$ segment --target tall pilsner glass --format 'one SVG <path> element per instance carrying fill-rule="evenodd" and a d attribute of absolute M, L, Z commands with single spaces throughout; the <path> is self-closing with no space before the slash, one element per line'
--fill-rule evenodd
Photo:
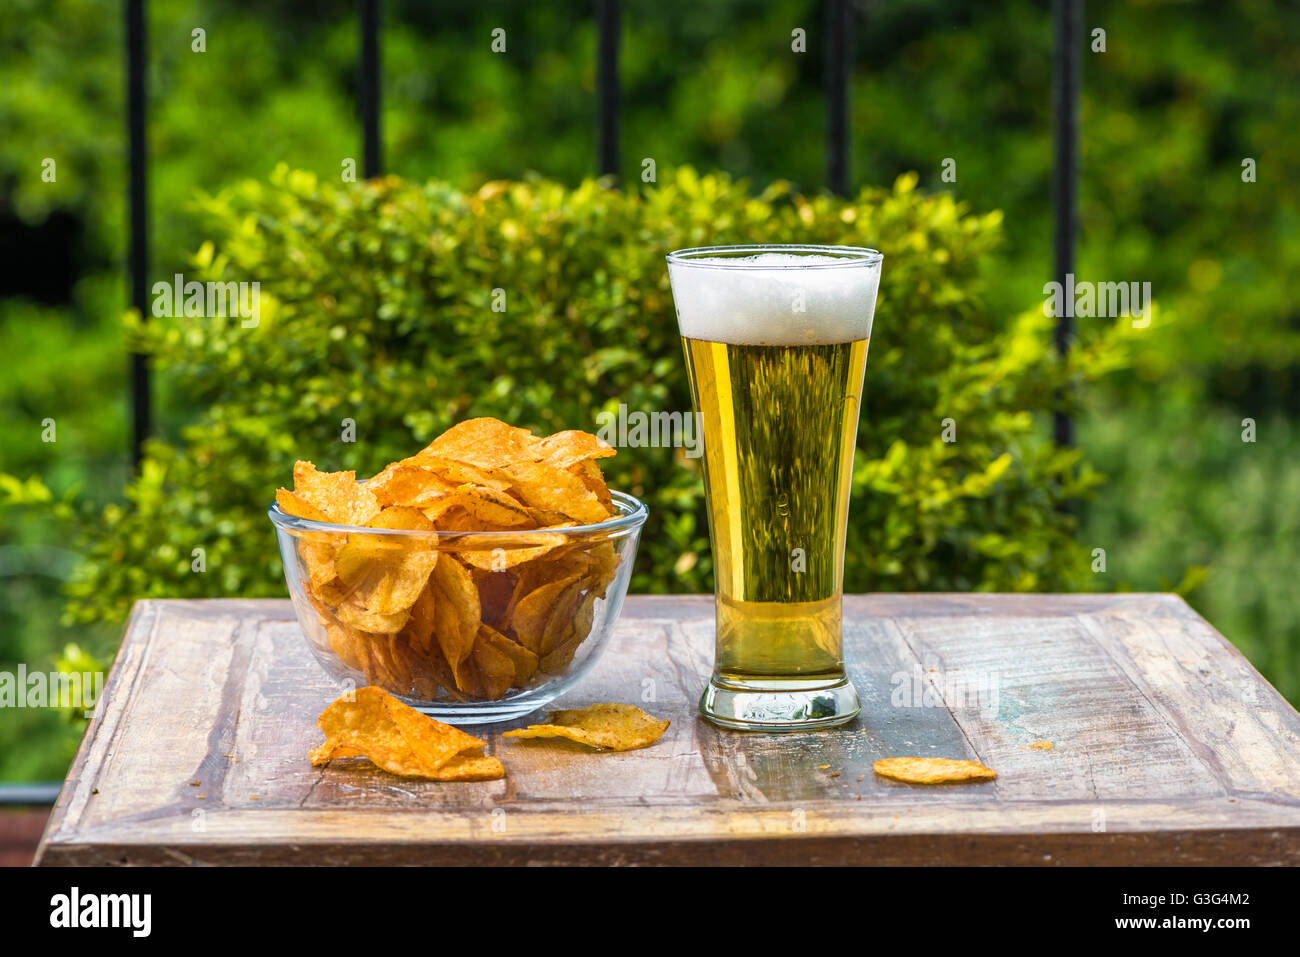
<path fill-rule="evenodd" d="M 701 714 L 718 725 L 748 730 L 804 730 L 844 724 L 858 715 L 859 701 L 844 666 L 841 624 L 842 579 L 850 483 L 864 373 L 882 259 L 878 251 L 854 247 L 758 245 L 687 249 L 668 254 L 668 268 L 700 432 L 704 438 L 705 479 L 714 563 L 716 598 L 715 666 L 701 701 Z"/>

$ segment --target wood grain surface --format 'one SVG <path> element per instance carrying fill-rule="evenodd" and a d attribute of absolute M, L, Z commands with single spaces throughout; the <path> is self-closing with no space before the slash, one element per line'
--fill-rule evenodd
<path fill-rule="evenodd" d="M 712 660 L 712 598 L 631 596 L 607 651 L 590 675 L 555 707 L 624 700 L 673 721 L 653 748 L 602 754 L 565 740 L 502 739 L 500 732 L 530 720 L 471 728 L 507 766 L 506 780 L 480 783 L 419 783 L 361 767 L 311 767 L 306 752 L 322 739 L 313 721 L 339 690 L 309 655 L 288 601 L 148 601 L 137 604 L 105 692 L 49 822 L 37 859 L 40 864 L 1170 864 L 1300 864 L 1300 717 L 1219 634 L 1180 599 L 1169 595 L 924 595 L 846 596 L 846 653 L 864 711 L 852 725 L 829 731 L 781 735 L 723 731 L 699 719 L 695 709 Z M 903 755 L 976 758 L 1000 772 L 994 782 L 917 787 L 877 777 L 870 768 L 877 758 Z"/>

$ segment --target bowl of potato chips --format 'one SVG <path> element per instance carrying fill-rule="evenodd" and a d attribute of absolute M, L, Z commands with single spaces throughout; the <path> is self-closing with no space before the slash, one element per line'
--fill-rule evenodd
<path fill-rule="evenodd" d="M 299 623 L 316 660 L 342 685 L 379 687 L 421 711 L 462 724 L 509 720 L 542 707 L 575 685 L 596 661 L 612 633 L 627 587 L 647 507 L 633 496 L 607 490 L 598 462 L 616 451 L 594 435 L 570 430 L 542 438 L 494 419 L 479 418 L 455 425 L 413 456 L 392 463 L 367 481 L 350 472 L 322 472 L 305 460 L 295 464 L 293 489 L 280 488 L 269 510 Z"/>

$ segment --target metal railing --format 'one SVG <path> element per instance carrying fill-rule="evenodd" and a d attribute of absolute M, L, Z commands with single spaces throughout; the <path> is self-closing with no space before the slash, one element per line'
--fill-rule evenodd
<path fill-rule="evenodd" d="M 1054 0 L 1053 14 L 1054 20 L 1053 81 L 1052 107 L 1054 132 L 1053 168 L 1054 278 L 1064 289 L 1067 274 L 1073 272 L 1077 222 L 1078 130 L 1078 108 L 1080 81 L 1080 43 L 1082 36 L 1082 0 Z M 1074 335 L 1072 310 L 1064 309 L 1057 318 L 1055 345 L 1059 355 L 1066 355 Z M 1070 446 L 1074 445 L 1074 423 L 1065 411 L 1058 409 L 1054 414 L 1054 435 L 1057 445 Z"/>
<path fill-rule="evenodd" d="M 597 168 L 600 175 L 612 177 L 617 181 L 620 169 L 619 130 L 620 85 L 619 80 L 619 46 L 621 22 L 620 0 L 597 0 L 598 53 L 597 58 Z"/>
<path fill-rule="evenodd" d="M 848 197 L 850 190 L 849 84 L 852 58 L 852 20 L 849 0 L 825 0 L 825 21 L 826 65 L 824 86 L 827 119 L 826 124 L 827 135 L 826 152 L 827 186 L 834 194 Z"/>
<path fill-rule="evenodd" d="M 359 0 L 359 22 L 361 41 L 359 94 L 363 133 L 363 175 L 369 179 L 383 175 L 380 124 L 381 101 L 379 25 L 379 0 Z"/>
<path fill-rule="evenodd" d="M 1053 114 L 1054 277 L 1063 284 L 1073 266 L 1077 221 L 1078 110 L 1082 0 L 1054 0 Z M 145 73 L 147 50 L 143 0 L 125 0 L 127 113 L 130 173 L 128 202 L 130 231 L 128 267 L 131 305 L 147 317 L 147 277 L 149 268 Z M 845 197 L 851 190 L 849 103 L 854 18 L 851 0 L 822 0 L 824 11 L 827 188 Z M 619 176 L 619 50 L 622 0 L 594 0 L 598 36 L 596 109 L 597 137 L 596 170 L 600 176 Z M 363 143 L 363 173 L 367 178 L 382 175 L 380 35 L 380 0 L 358 0 L 360 45 L 358 94 Z M 142 444 L 152 429 L 150 371 L 146 356 L 131 354 L 131 460 L 136 467 L 142 459 Z M 1073 420 L 1062 409 L 1054 413 L 1054 437 L 1061 446 L 1074 444 Z M 1064 314 L 1056 321 L 1055 346 L 1064 355 L 1073 337 L 1072 319 Z"/>
<path fill-rule="evenodd" d="M 149 315 L 147 295 L 149 260 L 147 182 L 146 104 L 146 44 L 144 0 L 125 0 L 127 61 L 126 68 L 129 177 L 128 197 L 129 223 L 128 279 L 131 305 L 143 316 Z M 131 455 L 133 467 L 138 468 L 142 458 L 142 445 L 152 428 L 152 412 L 149 364 L 145 355 L 134 353 L 130 356 L 131 428 Z"/>

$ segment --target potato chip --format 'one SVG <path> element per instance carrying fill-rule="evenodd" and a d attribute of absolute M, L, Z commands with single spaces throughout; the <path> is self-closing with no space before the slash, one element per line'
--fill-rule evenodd
<path fill-rule="evenodd" d="M 603 599 L 608 586 L 614 579 L 621 562 L 619 554 L 610 542 L 606 541 L 588 547 L 584 554 L 593 564 L 594 589 L 598 597 Z"/>
<path fill-rule="evenodd" d="M 567 571 L 562 572 L 554 562 L 528 562 L 516 567 L 513 571 L 514 589 L 505 611 L 501 618 L 501 631 L 511 630 L 510 621 L 519 602 L 526 596 L 546 582 L 549 577 L 565 577 L 574 573 Z"/>
<path fill-rule="evenodd" d="M 467 671 L 467 684 L 461 689 L 477 697 L 492 700 L 499 699 L 515 682 L 515 670 L 513 659 L 484 636 L 481 626 L 470 655 Z"/>
<path fill-rule="evenodd" d="M 408 656 L 411 679 L 409 689 L 405 695 L 420 701 L 431 701 L 438 695 L 439 681 L 426 664 L 426 656 L 414 651 L 400 636 L 397 640 L 397 649 L 404 649 L 403 653 Z"/>
<path fill-rule="evenodd" d="M 423 679 L 428 672 L 421 655 L 412 648 L 405 627 L 397 635 L 369 632 L 348 624 L 337 617 L 328 605 L 313 596 L 308 596 L 319 615 L 328 648 L 348 667 L 363 673 L 366 682 L 397 694 L 421 696 L 422 692 L 436 693 L 436 684 Z M 337 608 L 351 618 L 351 607 L 345 603 Z"/>
<path fill-rule="evenodd" d="M 643 748 L 657 741 L 669 727 L 668 719 L 657 719 L 634 705 L 615 703 L 592 704 L 582 709 L 553 711 L 548 715 L 549 723 L 505 732 L 502 737 L 534 738 L 564 737 L 596 748 L 621 751 Z"/>
<path fill-rule="evenodd" d="M 483 748 L 483 741 L 422 714 L 375 687 L 364 687 L 335 701 L 323 711 L 317 723 L 327 740 L 310 753 L 313 765 L 323 764 L 336 757 L 365 757 L 379 767 L 398 775 L 437 779 L 439 770 L 461 753 Z"/>
<path fill-rule="evenodd" d="M 450 725 L 444 724 L 401 702 L 390 695 L 384 695 L 385 705 L 389 716 L 400 729 L 406 741 L 421 754 L 427 756 L 433 767 L 440 767 L 445 761 L 443 755 L 450 751 L 454 755 L 484 747 L 485 742 Z"/>
<path fill-rule="evenodd" d="M 421 453 L 411 459 L 405 460 L 406 465 L 413 465 L 431 472 L 454 487 L 466 486 L 492 489 L 503 491 L 511 487 L 513 482 L 504 472 L 493 467 L 479 465 L 440 456 Z"/>
<path fill-rule="evenodd" d="M 502 491 L 487 487 L 462 485 L 437 498 L 425 508 L 424 514 L 436 523 L 441 531 L 480 531 L 509 530 L 520 527 L 530 527 L 535 523 L 529 509 L 519 501 Z"/>
<path fill-rule="evenodd" d="M 374 683 L 389 693 L 405 696 L 409 695 L 414 682 L 414 675 L 409 645 L 400 635 L 378 635 L 370 645 L 377 677 Z"/>
<path fill-rule="evenodd" d="M 304 542 L 298 546 L 298 556 L 300 560 L 302 579 L 305 588 L 310 595 L 323 600 L 332 599 L 329 603 L 333 604 L 346 598 L 346 590 L 337 577 L 334 563 L 335 549 L 333 545 L 321 545 Z"/>
<path fill-rule="evenodd" d="M 543 641 L 557 604 L 571 586 L 580 580 L 578 575 L 571 575 L 542 585 L 523 597 L 514 608 L 510 618 L 510 628 L 518 642 L 536 654 L 541 654 Z"/>
<path fill-rule="evenodd" d="M 512 569 L 493 570 L 489 571 L 471 566 L 470 571 L 480 598 L 481 621 L 496 629 L 505 628 L 505 613 L 513 596 L 517 576 Z"/>
<path fill-rule="evenodd" d="M 397 614 L 410 608 L 423 590 L 438 559 L 435 540 L 352 533 L 335 555 L 334 564 L 337 575 L 349 591 L 349 601 L 371 613 L 383 615 Z M 433 531 L 433 523 L 418 509 L 394 506 L 384 509 L 372 519 L 372 527 L 394 530 Z"/>
<path fill-rule="evenodd" d="M 411 607 L 410 617 L 402 632 L 407 638 L 413 651 L 417 653 L 427 654 L 434 640 L 436 605 L 432 586 L 427 584 Z"/>
<path fill-rule="evenodd" d="M 459 702 L 468 700 L 467 696 L 458 689 L 456 678 L 442 651 L 439 643 L 435 640 L 426 654 L 425 659 L 430 674 L 437 682 L 441 689 L 441 693 L 450 699 Z"/>
<path fill-rule="evenodd" d="M 567 470 L 574 466 L 591 460 L 615 455 L 617 450 L 596 436 L 585 432 L 569 430 L 555 433 L 537 442 L 537 447 L 542 453 L 541 461 L 558 468 Z"/>
<path fill-rule="evenodd" d="M 591 565 L 582 552 L 580 545 L 572 549 L 557 550 L 544 561 L 529 561 L 518 566 L 515 577 L 515 589 L 502 619 L 506 626 L 503 630 L 511 630 L 509 623 L 520 601 L 536 589 L 549 582 L 587 575 Z"/>
<path fill-rule="evenodd" d="M 533 652 L 502 634 L 488 624 L 482 624 L 478 641 L 485 641 L 510 658 L 513 666 L 513 675 L 512 686 L 523 688 L 537 671 L 539 663 L 538 658 Z"/>
<path fill-rule="evenodd" d="M 309 600 L 316 609 L 325 634 L 325 644 L 346 666 L 362 673 L 369 684 L 377 684 L 388 678 L 380 663 L 374 646 L 376 642 L 387 638 L 385 634 L 367 632 L 350 625 L 335 616 L 334 610 L 337 606 L 329 605 L 314 596 L 309 595 Z"/>
<path fill-rule="evenodd" d="M 588 592 L 574 615 L 572 626 L 565 637 L 553 643 L 551 649 L 541 658 L 539 663 L 541 670 L 553 674 L 561 673 L 570 664 L 582 642 L 589 636 L 594 618 L 594 604 L 597 599 L 596 592 Z"/>
<path fill-rule="evenodd" d="M 401 616 L 411 608 L 425 586 L 433 563 L 433 556 L 429 555 L 421 562 L 414 553 L 398 561 L 383 563 L 373 558 L 371 552 L 359 557 L 353 552 L 348 552 L 347 557 L 356 560 L 355 568 L 352 564 L 341 566 L 340 579 L 348 589 L 348 602 L 376 618 Z M 402 616 L 398 628 L 407 619 Z"/>
<path fill-rule="evenodd" d="M 336 548 L 332 537 L 329 533 L 297 532 L 301 543 L 298 551 L 311 589 L 316 590 L 333 580 L 335 576 L 334 559 Z M 329 516 L 294 493 L 282 488 L 276 491 L 276 501 L 282 511 L 293 516 L 319 522 L 330 522 Z"/>
<path fill-rule="evenodd" d="M 463 683 L 461 667 L 470 654 L 481 623 L 481 611 L 477 591 L 468 570 L 453 557 L 447 554 L 435 567 L 433 575 L 438 611 L 435 616 L 435 634 L 444 656 L 455 678 L 456 687 L 461 687 Z"/>
<path fill-rule="evenodd" d="M 367 523 L 367 527 L 385 530 L 397 530 L 419 532 L 435 532 L 435 526 L 424 514 L 421 509 L 403 505 L 384 506 L 380 512 Z M 383 536 L 391 545 L 406 551 L 412 545 L 427 547 L 436 544 L 436 535 L 425 536 L 405 536 L 398 538 Z"/>
<path fill-rule="evenodd" d="M 508 537 L 467 535 L 454 541 L 455 554 L 462 562 L 484 571 L 502 571 L 543 557 L 567 543 L 568 539 L 561 532 L 549 531 L 521 531 Z"/>
<path fill-rule="evenodd" d="M 379 512 L 380 506 L 373 492 L 356 481 L 354 471 L 327 473 L 319 472 L 311 462 L 301 461 L 295 464 L 293 495 L 327 517 L 330 522 L 347 525 L 365 525 Z"/>
<path fill-rule="evenodd" d="M 346 666 L 359 671 L 363 670 L 364 658 L 361 651 L 356 645 L 354 637 L 355 631 L 332 620 L 325 623 L 327 641 L 330 648 Z"/>
<path fill-rule="evenodd" d="M 570 466 L 567 470 L 581 481 L 596 497 L 599 502 L 612 514 L 614 510 L 612 498 L 607 487 L 599 466 L 594 460 L 588 459 Z"/>
<path fill-rule="evenodd" d="M 540 462 L 517 462 L 501 468 L 513 481 L 513 490 L 527 505 L 560 513 L 582 524 L 596 524 L 609 518 L 609 511 L 599 500 L 594 492 L 577 477 L 561 469 Z"/>
<path fill-rule="evenodd" d="M 400 463 L 394 463 L 366 483 L 382 505 L 402 505 L 417 508 L 431 507 L 439 498 L 456 489 L 455 483 L 449 482 L 430 470 Z"/>
<path fill-rule="evenodd" d="M 330 522 L 329 517 L 322 511 L 293 492 L 280 487 L 276 493 L 276 501 L 282 511 L 291 515 L 312 521 L 323 522 Z"/>
<path fill-rule="evenodd" d="M 336 605 L 335 612 L 337 618 L 343 623 L 361 631 L 385 634 L 391 634 L 401 630 L 409 619 L 410 615 L 409 609 L 394 613 L 384 613 L 372 612 L 353 602 L 348 598 Z"/>
<path fill-rule="evenodd" d="M 467 756 L 462 754 L 454 757 L 435 772 L 433 779 L 440 781 L 485 781 L 505 778 L 505 768 L 498 758 L 490 756 Z"/>
<path fill-rule="evenodd" d="M 537 456 L 536 447 L 539 441 L 527 430 L 511 426 L 492 418 L 477 418 L 464 421 L 452 427 L 430 443 L 420 454 L 437 455 L 487 467 L 492 467 Z"/>
<path fill-rule="evenodd" d="M 557 596 L 542 634 L 537 651 L 539 655 L 547 655 L 561 640 L 575 634 L 575 613 L 582 602 L 588 579 L 580 578 L 573 582 Z"/>
<path fill-rule="evenodd" d="M 534 527 L 544 530 L 559 529 L 575 526 L 579 524 L 561 513 L 530 506 L 526 506 Z"/>
<path fill-rule="evenodd" d="M 358 747 L 353 746 L 327 740 L 325 743 L 314 748 L 309 753 L 309 758 L 313 766 L 322 766 L 337 758 L 354 758 L 365 757 L 363 751 Z"/>
<path fill-rule="evenodd" d="M 313 600 L 333 614 L 338 607 L 347 601 L 350 592 L 336 576 L 335 577 L 329 580 L 315 584 L 309 583 L 309 593 Z"/>
<path fill-rule="evenodd" d="M 602 574 L 606 564 L 604 559 L 593 553 L 593 549 L 606 548 L 607 542 L 594 546 L 584 541 L 572 545 L 562 550 L 557 550 L 546 563 L 536 567 L 542 575 L 542 581 L 573 575 L 585 578 Z"/>
<path fill-rule="evenodd" d="M 335 563 L 336 549 L 333 545 L 323 544 L 303 543 L 299 549 L 299 554 L 302 559 L 309 589 L 316 593 L 334 582 L 338 578 Z"/>
<path fill-rule="evenodd" d="M 881 776 L 909 783 L 924 784 L 990 780 L 997 777 L 996 772 L 977 761 L 940 758 L 896 757 L 877 760 L 873 765 L 873 770 Z"/>

